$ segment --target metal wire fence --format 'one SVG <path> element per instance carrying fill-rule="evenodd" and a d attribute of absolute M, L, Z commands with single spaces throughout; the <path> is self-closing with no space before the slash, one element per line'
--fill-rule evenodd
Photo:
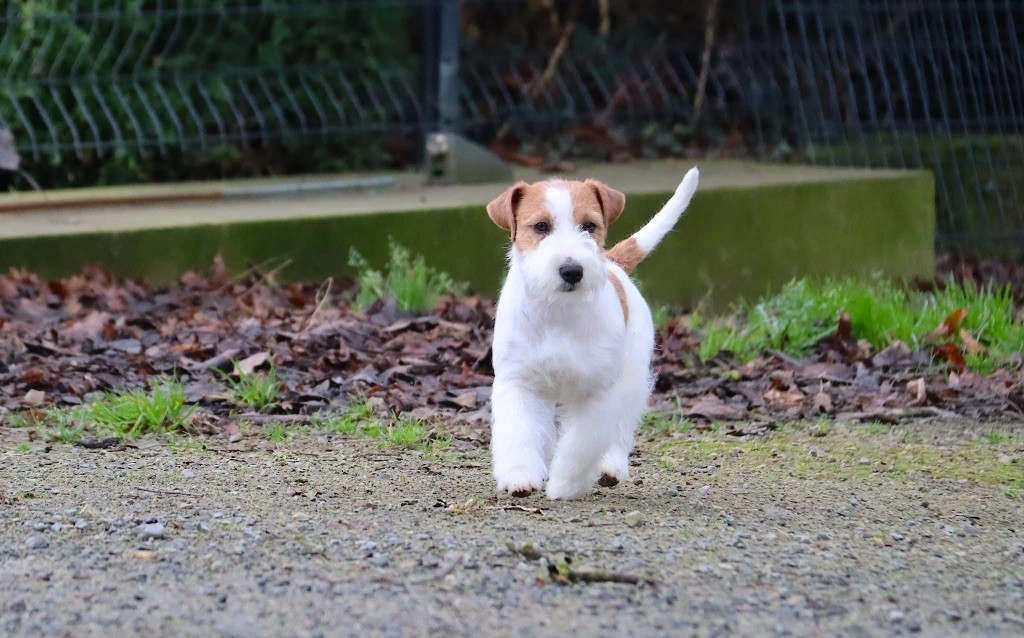
<path fill-rule="evenodd" d="M 767 160 L 880 167 L 927 167 L 936 173 L 940 248 L 1018 257 L 1024 245 L 1024 3 L 1007 0 L 651 0 L 644 11 L 626 0 L 528 2 L 524 0 L 9 0 L 0 11 L 0 128 L 10 128 L 27 164 L 39 170 L 174 156 L 183 166 L 214 153 L 252 161 L 252 154 L 282 149 L 301 157 L 325 148 L 341 157 L 361 153 L 395 163 L 395 137 L 415 145 L 430 129 L 455 129 L 495 149 L 558 156 L 752 155 Z"/>

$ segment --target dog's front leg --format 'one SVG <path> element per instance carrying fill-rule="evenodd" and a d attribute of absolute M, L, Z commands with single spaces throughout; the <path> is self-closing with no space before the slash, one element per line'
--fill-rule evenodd
<path fill-rule="evenodd" d="M 593 488 L 599 476 L 601 459 L 608 449 L 615 435 L 615 422 L 612 417 L 615 413 L 615 403 L 608 399 L 599 399 L 579 406 L 564 406 L 559 418 L 562 425 L 563 432 L 556 446 L 546 491 L 547 496 L 552 499 L 571 499 L 585 495 Z"/>
<path fill-rule="evenodd" d="M 498 491 L 506 491 L 515 496 L 522 496 L 541 489 L 547 476 L 546 460 L 554 435 L 555 405 L 543 400 L 519 384 L 497 379 L 492 390 L 492 406 L 493 418 L 491 442 L 493 469 Z"/>

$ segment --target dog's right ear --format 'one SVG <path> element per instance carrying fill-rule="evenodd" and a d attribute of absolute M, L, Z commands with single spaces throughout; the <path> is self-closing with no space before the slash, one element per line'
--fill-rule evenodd
<path fill-rule="evenodd" d="M 500 195 L 489 203 L 486 208 L 489 216 L 497 226 L 509 232 L 512 240 L 515 241 L 516 229 L 516 210 L 523 196 L 528 185 L 524 182 L 520 181 L 506 190 Z"/>

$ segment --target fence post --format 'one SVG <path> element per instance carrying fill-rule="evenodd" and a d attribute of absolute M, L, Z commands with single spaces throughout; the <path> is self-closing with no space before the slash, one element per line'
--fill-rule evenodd
<path fill-rule="evenodd" d="M 439 15 L 439 44 L 437 74 L 437 109 L 440 131 L 458 133 L 460 128 L 459 89 L 459 61 L 460 17 L 460 0 L 440 0 Z"/>

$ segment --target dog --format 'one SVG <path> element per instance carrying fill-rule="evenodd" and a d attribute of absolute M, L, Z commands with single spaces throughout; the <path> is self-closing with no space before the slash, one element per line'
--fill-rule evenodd
<path fill-rule="evenodd" d="M 486 206 L 491 221 L 510 234 L 509 269 L 498 301 L 492 351 L 495 376 L 491 399 L 493 416 L 491 445 L 493 472 L 499 491 L 521 497 L 543 488 L 550 499 L 572 499 L 590 492 L 596 482 L 608 488 L 627 478 L 635 432 L 646 410 L 653 387 L 651 360 L 654 348 L 654 327 L 650 309 L 629 275 L 675 225 L 697 189 L 699 174 L 695 167 L 689 171 L 665 206 L 638 233 L 604 251 L 608 227 L 622 214 L 626 196 L 597 180 L 515 183 Z"/>

